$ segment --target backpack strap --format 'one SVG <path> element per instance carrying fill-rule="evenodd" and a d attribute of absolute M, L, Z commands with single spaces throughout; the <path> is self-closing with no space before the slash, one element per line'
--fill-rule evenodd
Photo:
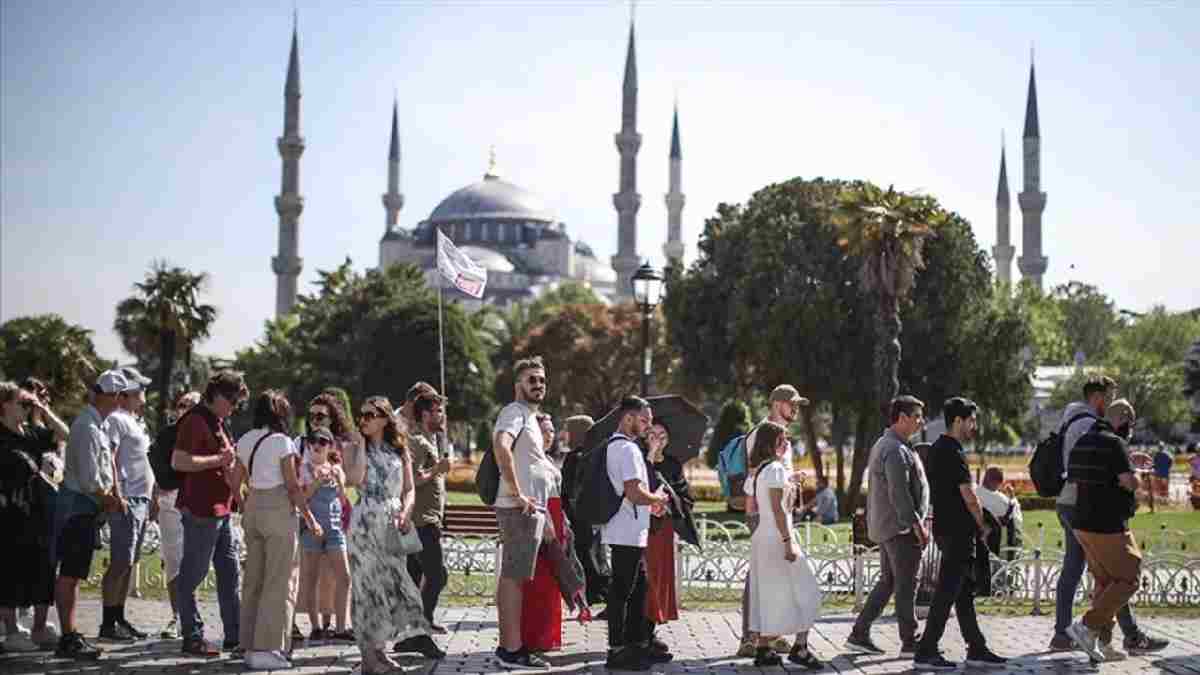
<path fill-rule="evenodd" d="M 605 446 L 605 458 L 606 470 L 607 468 L 607 459 L 608 451 L 614 440 L 625 440 L 636 444 L 636 441 L 618 432 L 608 439 Z M 637 519 L 637 505 L 631 502 L 635 520 Z M 627 500 L 622 489 L 620 496 L 622 501 Z M 649 484 L 647 484 L 647 489 L 649 488 Z"/>
<path fill-rule="evenodd" d="M 252 479 L 254 462 L 257 452 L 262 443 L 268 438 L 275 435 L 283 435 L 276 432 L 268 432 L 261 437 L 254 445 L 250 456 L 247 477 L 247 485 L 250 481 Z"/>

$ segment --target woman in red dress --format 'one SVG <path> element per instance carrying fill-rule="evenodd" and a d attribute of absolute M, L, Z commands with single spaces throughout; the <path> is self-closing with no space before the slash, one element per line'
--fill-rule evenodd
<path fill-rule="evenodd" d="M 660 516 L 653 516 L 645 556 L 647 579 L 647 590 L 645 616 L 651 625 L 651 648 L 662 650 L 667 647 L 653 636 L 655 626 L 678 619 L 678 600 L 676 594 L 676 545 L 672 511 L 669 509 Z M 650 471 L 650 489 L 656 492 L 661 482 L 665 482 L 682 500 L 690 500 L 690 493 L 679 461 L 663 453 L 670 440 L 669 429 L 660 421 L 655 421 L 647 434 L 647 461 Z"/>
<path fill-rule="evenodd" d="M 526 581 L 522 589 L 524 611 L 521 617 L 521 640 L 524 647 L 533 652 L 544 652 L 558 650 L 562 645 L 562 600 L 552 561 L 546 551 L 547 541 L 550 535 L 548 531 L 544 534 L 542 547 L 537 556 L 534 578 Z M 554 481 L 547 504 L 547 531 L 552 526 L 556 535 L 563 532 L 564 521 L 561 498 L 561 474 Z M 538 417 L 548 457 L 555 438 L 555 430 L 551 416 L 542 412 Z"/>

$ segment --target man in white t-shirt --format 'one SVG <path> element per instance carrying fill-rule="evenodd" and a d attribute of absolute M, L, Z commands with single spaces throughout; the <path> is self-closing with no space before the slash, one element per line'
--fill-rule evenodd
<path fill-rule="evenodd" d="M 606 668 L 610 670 L 647 670 L 652 664 L 669 662 L 672 658 L 663 645 L 651 645 L 645 611 L 647 584 L 644 555 L 648 539 L 651 511 L 660 512 L 669 498 L 662 489 L 654 493 L 650 493 L 646 460 L 637 442 L 649 429 L 653 420 L 651 407 L 645 399 L 632 396 L 623 399 L 618 409 L 618 430 L 607 444 L 607 473 L 614 490 L 624 496 L 617 512 L 601 529 L 602 540 L 610 547 L 612 575 L 607 600 L 609 647 Z"/>
<path fill-rule="evenodd" d="M 560 478 L 557 467 L 547 458 L 537 416 L 547 390 L 546 372 L 540 356 L 519 360 L 514 366 L 515 386 L 515 401 L 505 406 L 498 415 L 493 434 L 493 449 L 500 476 L 495 509 L 502 547 L 496 597 L 500 639 L 495 655 L 505 664 L 541 668 L 548 667 L 548 663 L 524 647 L 521 639 L 522 585 L 534 576 L 537 552 L 544 536 L 556 536 L 547 516 L 546 506 L 551 492 Z"/>

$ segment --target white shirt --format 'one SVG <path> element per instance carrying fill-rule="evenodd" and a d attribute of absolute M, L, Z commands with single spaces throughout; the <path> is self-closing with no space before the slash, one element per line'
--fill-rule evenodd
<path fill-rule="evenodd" d="M 514 402 L 505 406 L 498 415 L 492 437 L 502 432 L 510 434 L 515 440 L 512 450 L 514 472 L 522 494 L 543 507 L 554 493 L 562 475 L 551 460 L 545 455 L 541 430 L 535 412 L 522 402 Z M 516 508 L 520 506 L 514 490 L 502 476 L 496 498 L 495 508 Z"/>
<path fill-rule="evenodd" d="M 638 445 L 626 437 L 615 433 L 612 439 L 607 446 L 607 473 L 613 488 L 618 494 L 624 495 L 626 481 L 637 479 L 647 490 L 649 485 L 646 463 Z M 602 540 L 609 545 L 635 546 L 643 548 L 647 546 L 650 521 L 650 507 L 646 505 L 636 506 L 623 498 L 617 512 L 610 521 L 601 527 Z"/>
<path fill-rule="evenodd" d="M 237 457 L 250 472 L 250 460 L 256 444 L 268 434 L 272 434 L 259 444 L 249 480 L 249 484 L 252 489 L 269 489 L 276 488 L 285 484 L 280 461 L 285 457 L 296 454 L 295 446 L 290 438 L 286 435 L 260 428 L 245 433 L 237 442 Z"/>
<path fill-rule="evenodd" d="M 143 423 L 127 411 L 119 408 L 108 417 L 108 432 L 116 452 L 118 478 L 123 496 L 127 497 L 148 498 L 152 495 L 155 482 L 148 455 L 151 440 Z"/>
<path fill-rule="evenodd" d="M 999 520 L 1008 513 L 1010 502 L 1013 508 L 1012 517 L 1015 523 L 1019 526 L 1023 524 L 1023 517 L 1020 506 L 1019 501 L 998 491 L 990 490 L 978 485 L 975 490 L 982 507 L 988 511 Z"/>

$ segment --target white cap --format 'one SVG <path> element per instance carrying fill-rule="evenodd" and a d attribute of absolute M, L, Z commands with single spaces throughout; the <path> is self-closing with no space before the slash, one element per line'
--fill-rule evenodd
<path fill-rule="evenodd" d="M 96 390 L 100 393 L 109 394 L 117 394 L 128 390 L 130 386 L 129 382 L 120 370 L 110 370 L 102 373 L 98 379 L 95 386 Z"/>
<path fill-rule="evenodd" d="M 130 366 L 119 369 L 128 381 L 128 385 L 125 391 L 136 391 L 145 390 L 152 382 L 152 380 L 142 375 L 135 367 Z"/>

